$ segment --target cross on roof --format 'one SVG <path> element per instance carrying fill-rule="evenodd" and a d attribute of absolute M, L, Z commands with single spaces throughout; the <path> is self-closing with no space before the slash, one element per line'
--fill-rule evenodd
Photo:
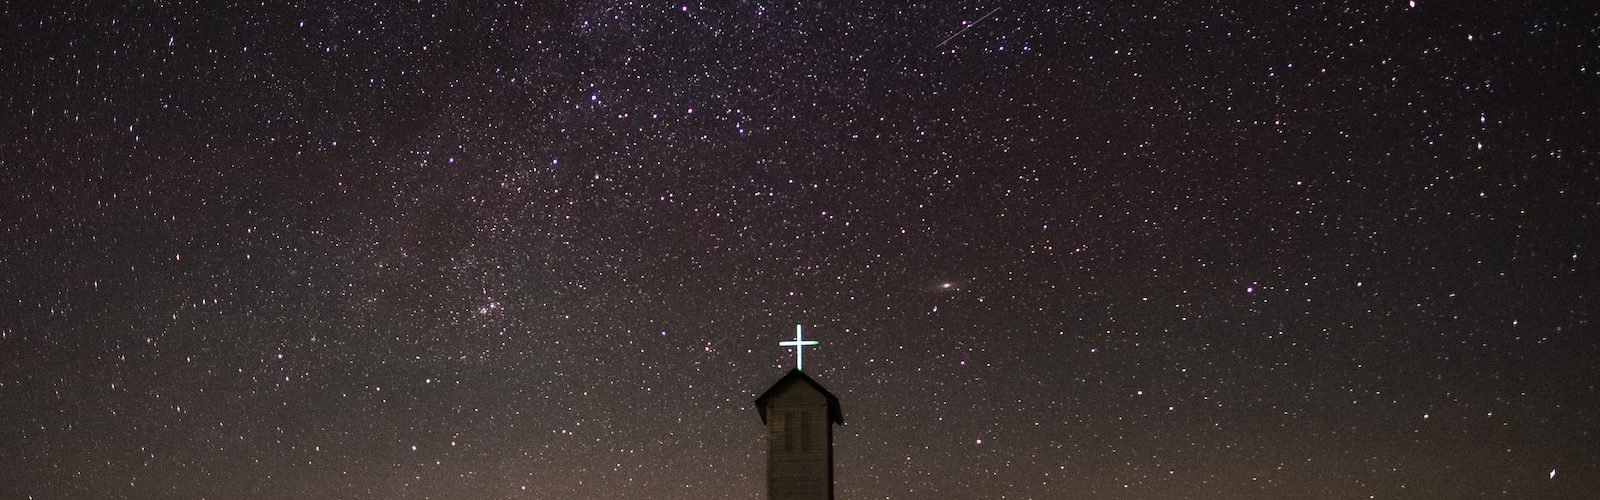
<path fill-rule="evenodd" d="M 818 345 L 819 341 L 809 340 L 804 340 L 802 334 L 802 329 L 801 325 L 796 325 L 796 332 L 794 341 L 786 341 L 780 342 L 780 346 L 793 347 L 796 355 L 796 370 L 803 370 L 803 347 Z"/>

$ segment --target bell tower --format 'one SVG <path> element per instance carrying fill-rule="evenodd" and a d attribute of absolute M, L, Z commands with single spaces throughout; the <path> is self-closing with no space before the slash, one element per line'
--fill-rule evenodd
<path fill-rule="evenodd" d="M 755 404 L 765 426 L 768 446 L 767 463 L 767 499 L 772 500 L 833 500 L 833 425 L 843 423 L 842 413 L 838 399 L 815 380 L 803 373 L 797 361 L 797 367 L 787 373 L 756 399 Z M 798 361 L 800 348 L 817 343 L 803 340 L 797 325 L 796 340 L 780 344 L 796 348 Z"/>

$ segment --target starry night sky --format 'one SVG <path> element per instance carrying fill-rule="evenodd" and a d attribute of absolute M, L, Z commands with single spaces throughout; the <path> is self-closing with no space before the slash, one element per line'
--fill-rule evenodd
<path fill-rule="evenodd" d="M 761 498 L 765 481 L 763 432 L 751 401 L 794 362 L 779 342 L 806 325 L 808 371 L 842 399 L 845 421 L 835 441 L 840 498 L 1582 498 L 1600 489 L 1600 265 L 1600 13 L 1582 3 L 1394 2 L 1120 2 L 883 4 L 504 2 L 267 5 L 214 2 L 22 2 L 0 5 L 0 468 L 0 498 Z"/>

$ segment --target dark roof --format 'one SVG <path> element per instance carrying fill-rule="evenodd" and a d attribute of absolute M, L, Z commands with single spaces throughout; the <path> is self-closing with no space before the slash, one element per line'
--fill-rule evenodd
<path fill-rule="evenodd" d="M 763 423 L 767 423 L 767 414 L 766 401 L 781 389 L 795 383 L 805 383 L 827 399 L 829 418 L 835 424 L 843 424 L 842 410 L 838 398 L 813 379 L 803 373 L 798 369 L 792 369 L 758 397 L 755 401 Z"/>

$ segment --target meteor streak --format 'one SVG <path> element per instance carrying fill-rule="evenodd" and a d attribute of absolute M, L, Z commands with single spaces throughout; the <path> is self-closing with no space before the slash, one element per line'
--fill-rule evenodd
<path fill-rule="evenodd" d="M 941 47 L 966 31 L 970 29 L 999 10 L 1000 8 L 996 7 L 973 22 L 968 24 L 963 28 L 945 39 L 935 46 L 935 48 Z"/>

